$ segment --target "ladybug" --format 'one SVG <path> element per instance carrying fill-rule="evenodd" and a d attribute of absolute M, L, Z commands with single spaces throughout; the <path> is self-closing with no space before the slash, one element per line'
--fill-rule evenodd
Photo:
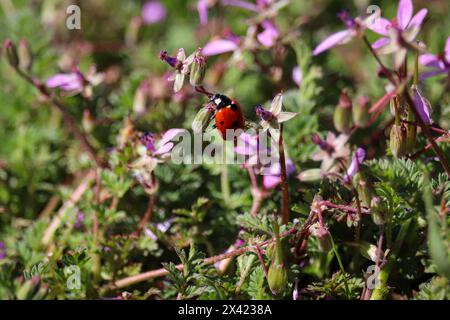
<path fill-rule="evenodd" d="M 215 94 L 210 98 L 210 102 L 216 106 L 215 121 L 215 126 L 221 134 L 224 140 L 226 139 L 226 133 L 227 129 L 237 130 L 238 129 L 244 129 L 245 123 L 244 116 L 242 112 L 241 108 L 237 101 L 226 96 L 222 94 Z"/>

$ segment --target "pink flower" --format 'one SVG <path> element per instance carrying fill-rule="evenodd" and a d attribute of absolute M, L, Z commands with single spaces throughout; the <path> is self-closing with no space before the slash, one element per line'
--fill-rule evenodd
<path fill-rule="evenodd" d="M 383 36 L 383 37 L 377 40 L 372 46 L 379 54 L 386 54 L 395 53 L 395 67 L 398 68 L 403 64 L 407 51 L 404 44 L 405 42 L 411 44 L 418 34 L 421 26 L 428 12 L 428 9 L 421 9 L 417 14 L 413 16 L 413 5 L 412 0 L 400 0 L 397 12 L 397 18 L 390 21 L 381 17 L 377 19 L 372 23 L 368 25 L 368 28 L 377 33 Z"/>
<path fill-rule="evenodd" d="M 277 162 L 273 164 L 268 168 L 264 170 L 263 180 L 263 184 L 266 189 L 272 189 L 276 187 L 280 182 L 281 184 L 281 169 L 280 164 L 281 163 Z M 294 163 L 289 159 L 286 159 L 286 172 L 287 176 L 293 174 L 296 170 Z"/>
<path fill-rule="evenodd" d="M 344 182 L 346 183 L 350 183 L 353 177 L 358 173 L 360 169 L 360 165 L 361 165 L 365 158 L 366 154 L 365 150 L 361 148 L 358 148 L 356 152 L 354 154 L 350 165 L 347 170 L 347 172 L 344 178 Z"/>
<path fill-rule="evenodd" d="M 47 88 L 58 88 L 65 91 L 76 92 L 82 92 L 84 85 L 84 77 L 79 70 L 75 70 L 77 71 L 71 73 L 67 73 L 57 74 L 47 79 L 46 84 Z"/>
<path fill-rule="evenodd" d="M 150 24 L 154 24 L 162 21 L 166 18 L 166 14 L 167 14 L 165 6 L 158 1 L 149 1 L 144 4 L 142 11 L 142 15 L 144 23 L 150 25 Z"/>
<path fill-rule="evenodd" d="M 432 54 L 424 54 L 420 56 L 419 61 L 422 65 L 433 68 L 434 70 L 426 72 L 421 74 L 420 79 L 423 80 L 430 77 L 441 74 L 446 74 L 450 73 L 450 36 L 446 42 L 445 48 L 443 54 L 436 55 Z"/>
<path fill-rule="evenodd" d="M 423 97 L 416 86 L 413 86 L 412 91 L 413 89 L 415 107 L 420 117 L 425 124 L 431 124 L 432 121 L 430 116 L 431 108 L 430 102 L 425 98 Z"/>
<path fill-rule="evenodd" d="M 264 30 L 264 31 L 258 34 L 257 38 L 260 43 L 266 47 L 272 47 L 275 43 L 277 39 L 279 36 L 279 31 L 278 29 L 272 21 L 266 20 L 261 23 L 261 25 Z"/>
<path fill-rule="evenodd" d="M 74 67 L 72 72 L 68 73 L 62 73 L 52 76 L 46 80 L 46 86 L 49 88 L 58 88 L 65 91 L 69 92 L 73 94 L 82 93 L 86 96 L 91 96 L 92 94 L 91 90 L 93 85 L 95 86 L 102 82 L 104 77 L 102 73 L 97 73 L 94 65 L 85 76 L 78 67 Z"/>
<path fill-rule="evenodd" d="M 338 16 L 344 23 L 347 27 L 347 29 L 334 33 L 323 40 L 313 51 L 313 55 L 318 55 L 336 46 L 345 44 L 362 33 L 365 29 L 374 19 L 374 15 L 370 16 L 364 20 L 358 17 L 356 18 L 351 18 L 346 10 L 338 14 Z"/>
<path fill-rule="evenodd" d="M 300 87 L 301 83 L 303 79 L 303 76 L 302 71 L 299 66 L 296 66 L 292 71 L 292 78 L 295 83 Z"/>
<path fill-rule="evenodd" d="M 197 9 L 199 16 L 201 26 L 202 25 L 206 25 L 208 22 L 208 16 L 209 0 L 199 0 L 197 3 Z"/>
<path fill-rule="evenodd" d="M 208 43 L 206 44 L 202 50 L 203 55 L 208 56 L 216 55 L 237 50 L 239 48 L 238 43 L 239 45 L 240 38 L 235 36 L 233 37 L 228 38 L 230 39 L 225 39 L 221 38 L 212 40 Z"/>

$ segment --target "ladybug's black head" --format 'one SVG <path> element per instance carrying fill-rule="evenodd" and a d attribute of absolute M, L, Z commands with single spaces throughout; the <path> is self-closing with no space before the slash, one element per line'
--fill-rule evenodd
<path fill-rule="evenodd" d="M 231 99 L 226 96 L 222 94 L 216 93 L 210 99 L 210 101 L 214 103 L 217 107 L 218 109 L 231 105 Z"/>

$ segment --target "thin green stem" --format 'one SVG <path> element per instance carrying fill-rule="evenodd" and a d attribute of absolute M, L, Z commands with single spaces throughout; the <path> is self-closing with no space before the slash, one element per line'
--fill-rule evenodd
<path fill-rule="evenodd" d="M 344 278 L 344 284 L 346 292 L 347 298 L 350 299 L 350 292 L 347 281 L 346 276 L 345 270 L 340 256 L 331 233 L 330 234 L 330 238 L 332 246 L 332 248 L 338 262 L 339 266 Z"/>

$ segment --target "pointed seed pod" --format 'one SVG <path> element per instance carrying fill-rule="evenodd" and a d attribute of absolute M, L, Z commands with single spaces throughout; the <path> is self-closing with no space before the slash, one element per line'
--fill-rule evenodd
<path fill-rule="evenodd" d="M 22 39 L 19 43 L 18 51 L 19 65 L 21 69 L 26 70 L 30 70 L 32 66 L 33 60 L 33 58 L 30 45 L 28 41 L 26 39 Z"/>
<path fill-rule="evenodd" d="M 366 96 L 362 96 L 358 98 L 357 102 L 353 107 L 353 120 L 355 124 L 359 127 L 365 127 L 368 123 L 370 119 L 369 108 L 369 98 Z"/>
<path fill-rule="evenodd" d="M 198 49 L 196 52 L 191 65 L 190 74 L 190 84 L 195 87 L 201 85 L 204 79 L 206 71 L 206 58 L 205 56 L 201 54 L 201 49 Z"/>
<path fill-rule="evenodd" d="M 4 42 L 4 48 L 6 55 L 8 61 L 11 66 L 15 68 L 19 65 L 19 59 L 16 46 L 15 47 L 14 43 L 10 40 L 9 39 Z"/>
<path fill-rule="evenodd" d="M 407 148 L 406 147 L 407 132 L 406 127 L 402 124 L 398 125 L 394 124 L 391 129 L 390 134 L 390 149 L 392 153 L 392 155 L 396 158 L 401 158 L 406 155 Z"/>
<path fill-rule="evenodd" d="M 334 115 L 333 119 L 335 128 L 340 132 L 347 132 L 351 130 L 352 124 L 352 102 L 348 95 L 347 91 L 343 90 L 341 94 L 338 106 L 335 108 Z"/>

